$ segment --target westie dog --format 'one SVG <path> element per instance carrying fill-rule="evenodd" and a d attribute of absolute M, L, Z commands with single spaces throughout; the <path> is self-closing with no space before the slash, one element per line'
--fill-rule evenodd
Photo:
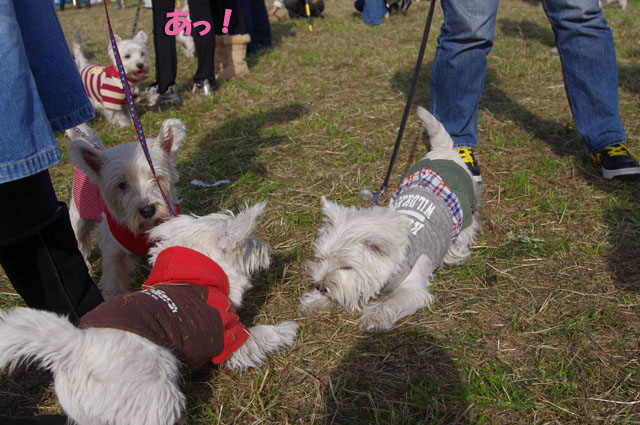
<path fill-rule="evenodd" d="M 180 368 L 184 364 L 192 371 L 212 361 L 232 369 L 256 367 L 264 363 L 267 355 L 294 345 L 298 327 L 294 322 L 287 321 L 274 325 L 257 325 L 247 330 L 238 320 L 233 309 L 240 307 L 244 293 L 250 286 L 250 274 L 269 265 L 269 245 L 253 236 L 258 217 L 264 209 L 263 203 L 237 214 L 211 214 L 203 217 L 179 216 L 156 227 L 150 233 L 155 243 L 150 262 L 154 265 L 145 290 L 112 298 L 81 318 L 76 328 L 66 318 L 53 313 L 20 307 L 0 312 L 0 368 L 9 365 L 9 371 L 23 361 L 36 360 L 53 374 L 56 395 L 63 410 L 75 423 L 82 425 L 175 425 L 185 410 L 185 398 L 180 389 Z"/>
<path fill-rule="evenodd" d="M 195 45 L 194 40 L 192 36 L 186 34 L 186 29 L 176 34 L 176 40 L 181 47 L 182 52 L 184 56 L 190 58 L 195 56 Z M 189 7 L 186 1 L 181 10 L 183 12 L 189 12 Z M 189 24 L 192 25 L 189 17 Z"/>
<path fill-rule="evenodd" d="M 411 169 L 393 196 L 389 207 L 374 206 L 363 209 L 340 206 L 323 198 L 324 224 L 315 243 L 315 261 L 308 264 L 310 274 L 317 288 L 302 296 L 298 314 L 310 314 L 331 309 L 334 302 L 348 310 L 363 311 L 358 323 L 361 330 L 375 332 L 390 329 L 396 321 L 428 306 L 433 298 L 428 288 L 432 281 L 434 271 L 443 264 L 459 264 L 464 262 L 469 255 L 479 224 L 474 210 L 477 206 L 480 195 L 479 185 L 473 181 L 470 173 L 453 146 L 453 141 L 442 125 L 424 108 L 418 107 L 418 115 L 430 138 L 432 150 L 415 166 Z M 384 292 L 387 296 L 379 302 L 370 302 Z"/>
<path fill-rule="evenodd" d="M 72 43 L 72 49 L 76 65 L 80 73 L 85 90 L 95 110 L 100 112 L 111 125 L 122 127 L 132 124 L 132 122 L 120 76 L 117 69 L 114 55 L 110 42 L 108 46 L 108 53 L 112 63 L 109 67 L 103 67 L 89 64 L 82 51 L 80 32 L 76 29 Z M 114 34 L 124 69 L 134 100 L 137 101 L 140 92 L 138 83 L 148 78 L 150 70 L 150 64 L 148 42 L 148 35 L 143 31 L 139 31 L 133 39 L 125 40 Z"/>
<path fill-rule="evenodd" d="M 627 0 L 599 0 L 599 6 L 602 7 L 604 3 L 615 3 L 615 2 L 619 3 L 620 7 L 622 10 L 626 10 L 627 6 Z"/>
<path fill-rule="evenodd" d="M 102 274 L 98 285 L 105 299 L 128 291 L 129 275 L 135 265 L 134 254 L 146 254 L 151 246 L 145 235 L 148 230 L 169 218 L 170 214 L 141 147 L 136 141 L 102 150 L 94 148 L 81 140 L 73 140 L 69 147 L 69 158 L 99 189 L 105 206 L 94 219 L 85 219 L 81 213 L 84 202 L 92 204 L 93 200 L 84 201 L 79 195 L 85 187 L 75 188 L 70 208 L 71 221 L 83 256 L 88 259 L 91 248 L 91 235 L 96 228 L 97 241 L 102 257 Z M 168 119 L 163 122 L 156 139 L 148 139 L 149 150 L 159 182 L 174 211 L 179 209 L 175 188 L 178 181 L 178 174 L 175 164 L 177 153 L 186 136 L 184 124 L 179 119 Z M 73 185 L 81 185 L 77 180 L 77 173 Z M 103 212 L 105 220 L 97 221 Z M 89 126 L 82 126 L 87 131 Z"/>

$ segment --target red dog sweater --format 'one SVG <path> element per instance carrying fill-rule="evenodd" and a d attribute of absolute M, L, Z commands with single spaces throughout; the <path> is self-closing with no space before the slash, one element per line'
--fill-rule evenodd
<path fill-rule="evenodd" d="M 111 298 L 80 318 L 78 328 L 112 328 L 133 332 L 169 349 L 193 371 L 210 361 L 217 364 L 224 361 L 247 340 L 249 333 L 239 320 L 228 297 L 229 287 L 227 276 L 219 265 L 201 253 L 185 247 L 172 247 L 160 252 L 142 291 L 121 295 Z"/>

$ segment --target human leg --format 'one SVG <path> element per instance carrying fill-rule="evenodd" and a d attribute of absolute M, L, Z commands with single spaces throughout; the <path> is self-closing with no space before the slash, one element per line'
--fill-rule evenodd
<path fill-rule="evenodd" d="M 177 57 L 175 36 L 170 36 L 165 33 L 165 26 L 167 19 L 167 13 L 175 11 L 175 0 L 153 0 L 152 7 L 154 42 L 154 46 L 156 57 L 156 79 L 158 86 L 157 93 L 164 93 L 172 85 L 174 85 L 177 73 Z"/>
<path fill-rule="evenodd" d="M 605 178 L 634 179 L 640 178 L 640 166 L 637 159 L 624 144 L 626 135 L 618 110 L 618 76 L 615 49 L 612 33 L 596 0 L 543 0 L 542 4 L 553 29 L 562 65 L 565 88 L 577 131 L 580 133 L 593 160 L 599 165 Z"/>
<path fill-rule="evenodd" d="M 599 8 L 597 0 L 543 0 L 542 4 L 553 29 L 561 61 L 567 95 L 574 118 L 577 130 L 581 135 L 591 153 L 597 152 L 608 146 L 626 141 L 626 135 L 618 111 L 618 76 L 614 42 L 611 31 Z"/>
<path fill-rule="evenodd" d="M 214 53 L 216 45 L 215 41 L 214 22 L 210 0 L 189 0 L 189 10 L 192 22 L 205 21 L 211 24 L 211 30 L 205 34 L 200 34 L 200 27 L 196 29 L 192 32 L 198 61 L 197 69 L 193 79 L 195 83 L 202 83 L 207 79 L 212 87 L 215 83 L 214 68 Z"/>
<path fill-rule="evenodd" d="M 30 307 L 49 310 L 62 314 L 68 314 L 73 322 L 102 302 L 102 296 L 90 276 L 77 244 L 65 205 L 58 202 L 47 170 L 32 176 L 6 183 L 0 185 L 0 196 L 11 208 L 0 209 L 0 263 L 9 279 L 16 290 Z"/>
<path fill-rule="evenodd" d="M 432 75 L 430 91 L 430 111 L 440 121 L 451 136 L 456 148 L 476 148 L 478 140 L 477 120 L 478 116 L 478 107 L 484 83 L 487 65 L 487 56 L 493 45 L 498 0 L 442 0 L 444 20 L 439 37 L 432 69 Z"/>

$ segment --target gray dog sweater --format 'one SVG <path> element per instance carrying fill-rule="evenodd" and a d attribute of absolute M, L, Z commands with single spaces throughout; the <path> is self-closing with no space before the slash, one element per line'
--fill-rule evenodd
<path fill-rule="evenodd" d="M 405 260 L 387 282 L 388 289 L 396 288 L 408 275 L 419 257 L 424 254 L 428 255 L 435 267 L 439 267 L 449 247 L 457 238 L 461 230 L 469 226 L 473 222 L 472 211 L 477 206 L 472 179 L 464 169 L 454 162 L 447 160 L 435 160 L 423 159 L 408 172 L 391 199 L 391 205 L 397 212 L 408 216 L 411 220 L 408 245 Z"/>

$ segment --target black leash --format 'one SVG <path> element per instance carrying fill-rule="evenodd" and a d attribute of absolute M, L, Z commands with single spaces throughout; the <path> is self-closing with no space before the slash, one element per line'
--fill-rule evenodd
<path fill-rule="evenodd" d="M 397 156 L 410 110 L 416 87 L 419 73 L 425 52 L 434 11 L 435 4 L 437 0 L 430 0 L 430 6 L 417 60 L 415 68 L 402 119 L 392 155 L 386 176 L 380 190 L 373 199 L 372 204 L 377 206 L 379 200 L 387 189 L 392 170 Z"/>

